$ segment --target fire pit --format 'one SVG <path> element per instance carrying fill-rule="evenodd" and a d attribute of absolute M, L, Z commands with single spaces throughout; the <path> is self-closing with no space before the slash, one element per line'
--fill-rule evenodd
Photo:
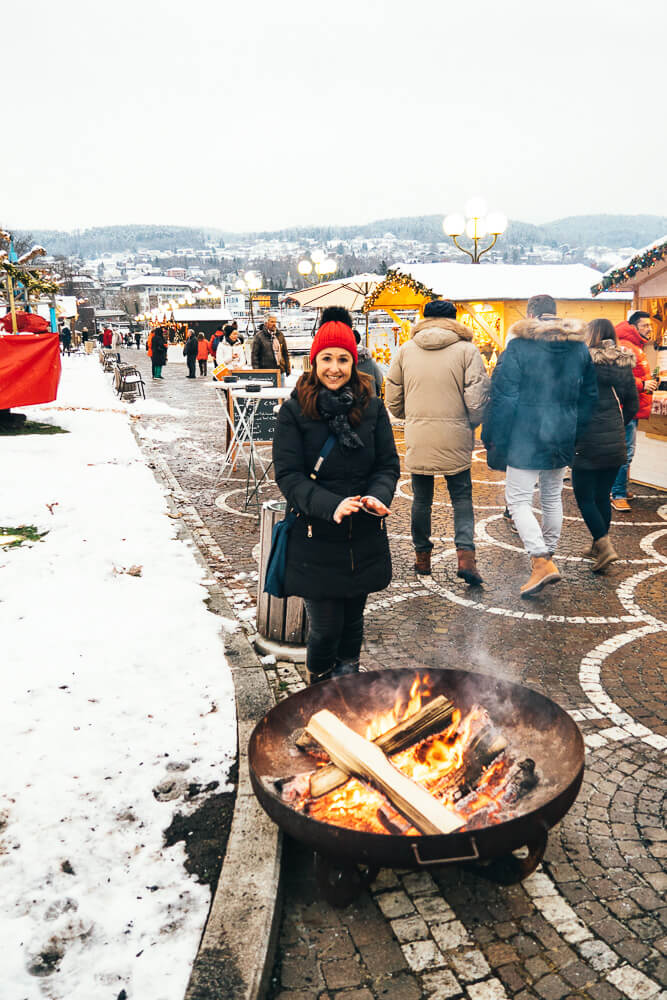
<path fill-rule="evenodd" d="M 329 901 L 345 905 L 376 875 L 380 867 L 418 867 L 460 863 L 472 864 L 479 873 L 507 885 L 522 879 L 535 869 L 544 855 L 549 829 L 563 817 L 576 798 L 584 771 L 584 744 L 575 722 L 555 703 L 530 689 L 476 673 L 422 667 L 351 675 L 305 689 L 275 706 L 256 725 L 248 746 L 250 774 L 254 792 L 268 815 L 287 833 L 315 850 L 320 887 Z M 331 784 L 324 771 L 328 758 L 302 735 L 314 715 L 331 713 L 354 732 L 383 746 L 377 736 L 407 716 L 399 731 L 414 720 L 418 709 L 429 711 L 445 704 L 445 713 L 431 733 L 410 749 L 386 751 L 396 766 L 430 792 L 427 803 L 441 796 L 434 809 L 439 823 L 442 808 L 454 817 L 450 833 L 432 833 L 427 822 L 419 829 L 396 802 L 388 801 L 374 786 L 339 775 L 340 785 L 320 796 Z M 321 769 L 309 780 L 319 761 Z"/>

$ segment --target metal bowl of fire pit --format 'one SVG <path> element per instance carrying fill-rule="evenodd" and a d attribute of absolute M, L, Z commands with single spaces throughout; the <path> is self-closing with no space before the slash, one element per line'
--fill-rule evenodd
<path fill-rule="evenodd" d="M 584 745 L 580 731 L 572 719 L 553 701 L 527 688 L 481 674 L 457 670 L 439 670 L 425 667 L 353 674 L 308 688 L 275 705 L 257 724 L 249 741 L 249 769 L 254 792 L 266 812 L 284 831 L 313 849 L 319 857 L 321 887 L 333 901 L 348 902 L 362 886 L 362 880 L 351 893 L 348 884 L 336 901 L 335 883 L 355 865 L 367 866 L 369 881 L 380 867 L 421 867 L 460 863 L 474 864 L 481 874 L 507 884 L 524 878 L 537 867 L 545 851 L 548 832 L 567 812 L 578 794 L 584 771 Z M 305 776 L 313 772 L 318 762 L 295 742 L 314 715 L 326 709 L 358 734 L 368 735 L 379 719 L 401 716 L 416 689 L 422 692 L 421 709 L 437 698 L 449 700 L 459 712 L 447 732 L 446 751 L 480 707 L 505 748 L 501 756 L 472 776 L 478 784 L 457 789 L 450 805 L 462 813 L 461 826 L 451 833 L 422 833 L 389 804 L 369 813 L 368 797 L 379 794 L 367 785 L 360 784 L 365 814 L 359 828 L 341 824 L 335 792 L 318 801 L 285 793 L 287 788 L 312 787 Z M 505 781 L 504 791 L 496 793 L 494 783 Z M 418 753 L 434 742 L 427 736 Z M 498 776 L 506 765 L 508 775 Z M 403 760 L 400 753 L 392 762 Z"/>

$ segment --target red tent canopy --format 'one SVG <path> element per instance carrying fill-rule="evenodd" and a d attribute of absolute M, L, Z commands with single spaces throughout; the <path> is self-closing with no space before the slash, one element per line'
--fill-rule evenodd
<path fill-rule="evenodd" d="M 56 399 L 61 370 L 59 343 L 58 333 L 45 333 L 43 334 L 0 335 L 0 409 L 32 405 L 52 401 Z"/>
<path fill-rule="evenodd" d="M 49 322 L 44 318 L 34 313 L 28 313 L 24 311 L 17 311 L 16 314 L 18 332 L 25 333 L 44 333 L 50 330 Z M 7 313 L 0 321 L 0 325 L 6 332 L 12 332 L 12 328 L 11 313 Z"/>

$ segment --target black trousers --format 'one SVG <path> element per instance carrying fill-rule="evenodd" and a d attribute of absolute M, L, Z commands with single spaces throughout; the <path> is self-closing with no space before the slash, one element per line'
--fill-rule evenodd
<path fill-rule="evenodd" d="M 200 375 L 206 376 L 207 372 L 207 359 L 199 359 L 198 363 L 199 365 L 199 369 Z"/>
<path fill-rule="evenodd" d="M 195 378 L 196 376 L 196 358 L 188 356 L 187 359 L 188 377 Z"/>
<path fill-rule="evenodd" d="M 322 680 L 331 676 L 332 672 L 341 673 L 354 672 L 358 670 L 360 653 L 363 636 L 363 615 L 367 594 L 360 597 L 305 601 L 309 624 L 306 665 L 310 677 Z"/>
<path fill-rule="evenodd" d="M 445 477 L 453 509 L 455 542 L 456 548 L 474 551 L 474 517 L 472 495 L 471 471 L 468 469 L 454 475 Z M 411 511 L 411 529 L 413 544 L 416 552 L 430 552 L 433 547 L 431 540 L 431 519 L 434 490 L 434 475 L 412 474 L 413 501 Z"/>
<path fill-rule="evenodd" d="M 581 513 L 594 542 L 608 534 L 611 517 L 610 493 L 618 472 L 619 466 L 590 470 L 572 469 L 572 482 L 574 494 Z"/>

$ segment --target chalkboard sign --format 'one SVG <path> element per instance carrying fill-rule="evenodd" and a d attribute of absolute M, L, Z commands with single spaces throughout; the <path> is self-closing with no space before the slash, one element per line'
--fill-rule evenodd
<path fill-rule="evenodd" d="M 256 407 L 253 424 L 253 440 L 262 443 L 272 443 L 277 420 L 274 409 L 278 401 L 274 400 L 261 400 Z M 282 386 L 282 372 L 277 369 L 264 370 L 260 369 L 237 370 L 232 373 L 239 380 L 234 383 L 227 383 L 230 388 L 241 388 L 243 382 L 258 382 L 269 383 L 275 387 Z M 234 406 L 231 391 L 228 395 L 230 408 Z M 236 417 L 233 424 L 237 424 Z"/>

